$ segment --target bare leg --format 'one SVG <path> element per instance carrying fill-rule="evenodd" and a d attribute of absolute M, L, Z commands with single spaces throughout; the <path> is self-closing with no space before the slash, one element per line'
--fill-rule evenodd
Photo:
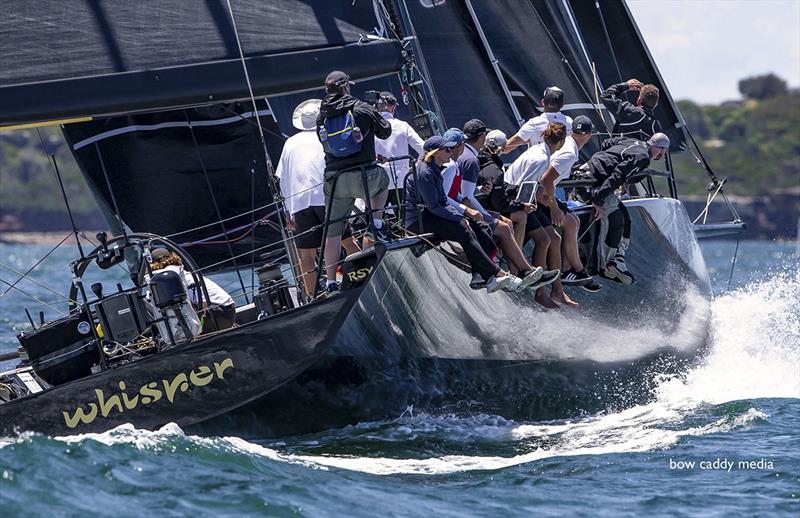
<path fill-rule="evenodd" d="M 498 221 L 494 234 L 494 237 L 500 241 L 500 246 L 510 264 L 521 271 L 528 271 L 532 269 L 514 238 L 511 231 L 511 227 L 503 221 Z"/>
<path fill-rule="evenodd" d="M 317 250 L 314 248 L 298 248 L 301 275 L 305 291 L 308 297 L 313 296 L 315 286 L 317 281 L 316 270 L 316 256 Z"/>
<path fill-rule="evenodd" d="M 553 226 L 549 226 L 545 228 L 551 240 L 551 245 L 548 254 L 548 264 L 551 269 L 560 267 L 561 263 L 561 237 Z M 550 295 L 551 300 L 558 303 L 562 303 L 571 307 L 577 306 L 577 303 L 571 300 L 564 292 L 559 278 L 552 285 L 552 289 Z"/>
<path fill-rule="evenodd" d="M 324 255 L 326 270 L 327 281 L 336 281 L 336 271 L 340 255 L 341 247 L 341 235 L 327 237 L 325 242 Z"/>
<path fill-rule="evenodd" d="M 360 251 L 360 248 L 353 237 L 349 235 L 349 237 L 342 239 L 341 245 L 346 251 L 348 255 L 356 253 Z"/>
<path fill-rule="evenodd" d="M 580 224 L 578 217 L 573 214 L 565 214 L 565 219 L 563 227 L 564 236 L 563 241 L 563 253 L 565 261 L 569 266 L 577 272 L 580 272 L 584 267 L 580 259 L 577 240 L 577 235 Z"/>
<path fill-rule="evenodd" d="M 534 241 L 534 247 L 532 259 L 533 265 L 538 267 L 547 268 L 547 257 L 548 251 L 551 245 L 551 240 L 544 228 L 539 228 L 528 233 L 528 234 Z M 544 307 L 554 309 L 560 306 L 551 300 L 546 288 L 543 287 L 536 290 L 535 300 Z"/>
<path fill-rule="evenodd" d="M 522 248 L 524 242 L 526 222 L 527 220 L 527 214 L 523 211 L 519 210 L 511 213 L 511 220 L 513 224 L 513 228 L 514 238 L 520 248 Z"/>
<path fill-rule="evenodd" d="M 370 203 L 373 210 L 374 211 L 372 217 L 374 219 L 383 219 L 383 209 L 387 203 L 388 195 L 388 190 L 385 190 L 370 198 Z"/>

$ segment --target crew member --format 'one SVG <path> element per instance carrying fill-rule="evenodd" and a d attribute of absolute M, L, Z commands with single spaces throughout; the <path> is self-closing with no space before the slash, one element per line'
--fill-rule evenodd
<path fill-rule="evenodd" d="M 424 154 L 420 159 L 417 166 L 417 178 L 409 177 L 404 199 L 408 208 L 404 213 L 404 226 L 413 233 L 432 232 L 440 238 L 457 242 L 463 249 L 474 272 L 480 274 L 486 281 L 486 288 L 489 293 L 502 289 L 506 291 L 516 291 L 523 288 L 523 280 L 502 270 L 487 256 L 477 239 L 475 229 L 482 231 L 479 223 L 471 223 L 463 214 L 470 208 L 461 206 L 461 210 L 448 204 L 442 181 L 441 170 L 450 159 L 451 152 L 457 144 L 437 135 L 426 140 L 423 147 Z M 422 208 L 417 207 L 417 203 L 423 204 Z"/>
<path fill-rule="evenodd" d="M 400 205 L 404 197 L 402 192 L 405 178 L 409 170 L 409 162 L 407 158 L 385 162 L 384 160 L 409 154 L 409 148 L 413 149 L 418 156 L 422 156 L 422 148 L 424 141 L 408 123 L 395 117 L 397 106 L 397 98 L 390 92 L 383 90 L 380 94 L 379 103 L 381 116 L 388 121 L 391 127 L 391 134 L 386 140 L 375 140 L 375 147 L 379 162 L 383 162 L 381 165 L 387 172 L 389 180 L 389 186 L 388 203 Z"/>
<path fill-rule="evenodd" d="M 293 112 L 292 125 L 300 131 L 286 140 L 276 168 L 276 175 L 281 181 L 280 186 L 288 216 L 288 224 L 295 233 L 295 244 L 298 250 L 302 281 L 307 296 L 312 296 L 317 282 L 315 265 L 317 250 L 321 245 L 325 214 L 325 202 L 323 190 L 325 161 L 323 148 L 316 134 L 316 121 L 321 103 L 320 99 L 310 99 L 300 103 Z M 360 250 L 350 234 L 350 228 L 348 224 L 344 231 L 342 245 L 349 255 Z"/>
<path fill-rule="evenodd" d="M 484 123 L 477 119 L 472 119 L 465 124 L 465 132 L 453 127 L 443 134 L 447 139 L 456 142 L 463 142 L 453 152 L 451 156 L 452 165 L 457 167 L 461 177 L 461 187 L 458 201 L 479 212 L 470 217 L 476 220 L 488 223 L 492 231 L 492 235 L 500 245 L 506 259 L 514 272 L 525 278 L 529 272 L 534 271 L 532 266 L 528 262 L 513 234 L 512 227 L 512 221 L 498 213 L 492 214 L 475 198 L 476 187 L 480 172 L 480 166 L 478 158 L 478 149 L 483 147 L 487 133 L 487 129 Z M 548 271 L 543 277 L 546 281 L 538 284 L 546 284 L 558 279 Z"/>
<path fill-rule="evenodd" d="M 659 89 L 651 84 L 644 84 L 636 79 L 629 79 L 628 81 L 611 86 L 604 91 L 601 96 L 601 101 L 614 117 L 616 121 L 613 130 L 614 134 L 645 140 L 661 130 L 661 125 L 654 115 L 654 111 L 659 101 Z M 623 98 L 626 91 L 635 91 L 639 94 L 635 105 Z"/>
<path fill-rule="evenodd" d="M 578 217 L 571 213 L 565 204 L 555 197 L 555 187 L 560 180 L 569 176 L 572 166 L 577 160 L 579 149 L 591 139 L 592 123 L 587 117 L 578 116 L 573 123 L 573 134 L 568 136 L 564 125 L 559 123 L 551 123 L 543 134 L 545 141 L 529 149 L 514 161 L 506 172 L 505 179 L 508 184 L 520 185 L 525 181 L 539 181 L 540 189 L 537 195 L 538 206 L 536 215 L 550 238 L 551 242 L 548 252 L 548 262 L 549 266 L 565 264 L 567 269 L 562 275 L 560 281 L 554 284 L 549 301 L 545 300 L 539 301 L 545 305 L 549 303 L 571 306 L 578 305 L 562 290 L 562 285 L 578 285 L 591 292 L 596 292 L 601 288 L 585 270 L 578 251 L 577 238 L 579 223 Z M 563 238 L 555 227 L 560 226 L 564 234 Z"/>
<path fill-rule="evenodd" d="M 620 201 L 613 192 L 624 185 L 627 178 L 647 168 L 652 160 L 660 160 L 666 153 L 670 144 L 669 138 L 664 133 L 656 133 L 646 142 L 625 137 L 612 138 L 607 148 L 594 154 L 586 164 L 595 179 L 596 191 L 591 199 L 594 209 L 595 216 L 604 220 L 605 240 L 598 239 L 598 268 L 602 276 L 626 284 L 635 283 L 635 278 L 628 270 L 624 260 L 624 254 L 618 254 L 623 233 L 624 219 L 618 208 Z M 601 250 L 604 242 L 607 250 Z"/>
<path fill-rule="evenodd" d="M 509 139 L 504 149 L 505 154 L 522 144 L 526 143 L 531 146 L 542 142 L 542 134 L 549 124 L 554 123 L 559 123 L 565 125 L 568 136 L 572 132 L 572 119 L 560 112 L 564 105 L 564 93 L 558 86 L 551 86 L 544 91 L 541 103 L 543 113 L 530 119 L 522 126 L 518 132 Z"/>
<path fill-rule="evenodd" d="M 345 225 L 344 219 L 348 217 L 354 208 L 356 198 L 369 198 L 372 210 L 372 226 L 379 235 L 365 238 L 365 243 L 370 243 L 374 237 L 382 238 L 384 227 L 382 216 L 387 197 L 388 177 L 384 169 L 376 164 L 375 138 L 386 139 L 391 135 L 391 126 L 374 107 L 349 95 L 351 83 L 349 76 L 341 71 L 333 71 L 325 79 L 326 96 L 322 101 L 316 123 L 318 135 L 325 149 L 325 183 L 324 190 L 326 205 L 330 209 L 326 216 L 330 222 L 324 249 L 326 261 L 326 291 L 330 294 L 337 292 L 339 288 L 336 279 L 336 269 L 341 247 L 341 240 Z M 367 192 L 365 192 L 362 167 L 366 178 Z M 336 184 L 333 192 L 334 178 Z"/>
<path fill-rule="evenodd" d="M 201 315 L 200 320 L 195 321 L 193 317 L 185 311 L 182 312 L 187 323 L 194 334 L 205 333 L 227 329 L 234 325 L 236 312 L 234 299 L 224 289 L 211 279 L 204 276 L 203 281 L 208 297 L 207 301 L 203 291 L 202 298 L 197 292 L 202 289 L 195 284 L 194 276 L 185 270 L 180 256 L 163 248 L 155 248 L 151 253 L 150 270 L 154 274 L 162 270 L 172 270 L 180 275 L 187 289 L 189 300 Z M 182 332 L 177 326 L 170 322 L 174 335 L 178 335 Z M 200 299 L 209 305 L 200 307 Z"/>

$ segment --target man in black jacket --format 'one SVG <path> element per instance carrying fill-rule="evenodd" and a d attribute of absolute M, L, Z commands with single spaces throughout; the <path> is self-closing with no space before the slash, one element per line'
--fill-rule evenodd
<path fill-rule="evenodd" d="M 630 79 L 626 82 L 614 85 L 606 89 L 601 96 L 601 101 L 614 117 L 616 121 L 612 133 L 644 140 L 661 131 L 661 125 L 654 115 L 654 110 L 659 101 L 659 91 L 657 87 L 650 84 L 646 85 L 636 79 Z M 635 105 L 624 99 L 624 93 L 630 90 L 635 91 L 639 94 Z"/>
<path fill-rule="evenodd" d="M 595 192 L 591 199 L 594 209 L 595 217 L 603 219 L 601 226 L 601 235 L 606 232 L 605 238 L 606 252 L 602 253 L 601 246 L 603 240 L 598 239 L 598 266 L 601 276 L 626 284 L 632 284 L 635 280 L 633 276 L 627 269 L 624 259 L 624 250 L 620 254 L 620 244 L 623 236 L 624 220 L 622 212 L 619 208 L 620 201 L 613 192 L 624 185 L 628 178 L 646 169 L 652 160 L 659 160 L 664 156 L 670 145 L 669 137 L 662 133 L 655 133 L 647 142 L 625 137 L 617 137 L 604 142 L 602 151 L 595 153 L 586 164 L 595 179 Z"/>
<path fill-rule="evenodd" d="M 356 198 L 370 198 L 371 209 L 381 209 L 385 206 L 387 198 L 388 177 L 384 169 L 377 165 L 374 138 L 385 139 L 391 135 L 391 126 L 373 106 L 350 95 L 351 82 L 348 75 L 340 71 L 333 71 L 326 78 L 325 85 L 327 94 L 321 104 L 317 124 L 317 133 L 321 140 L 329 138 L 325 127 L 326 119 L 352 113 L 354 124 L 351 136 L 361 148 L 346 156 L 337 156 L 323 143 L 325 150 L 325 180 L 324 191 L 327 205 L 330 209 L 327 216 L 332 222 L 329 226 L 324 251 L 327 279 L 326 291 L 333 292 L 337 290 L 336 275 L 337 262 L 340 254 L 341 238 L 345 225 L 345 221 L 335 221 L 347 217 L 354 208 Z M 383 230 L 382 209 L 372 213 L 374 227 L 380 234 Z M 364 192 L 364 181 L 361 172 L 364 167 L 368 192 Z"/>

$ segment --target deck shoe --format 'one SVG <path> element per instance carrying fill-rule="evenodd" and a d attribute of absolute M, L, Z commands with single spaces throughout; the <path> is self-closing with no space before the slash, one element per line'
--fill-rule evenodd
<path fill-rule="evenodd" d="M 545 271 L 540 267 L 533 267 L 533 269 L 528 272 L 521 272 L 520 275 L 521 281 L 520 290 L 524 289 L 533 284 L 539 281 Z"/>
<path fill-rule="evenodd" d="M 561 274 L 561 281 L 563 285 L 570 286 L 582 286 L 592 282 L 592 277 L 584 270 L 577 272 L 573 269 L 571 269 L 566 271 Z"/>
<path fill-rule="evenodd" d="M 486 287 L 486 282 L 481 275 L 477 273 L 473 273 L 471 281 L 469 285 L 470 289 L 477 290 L 482 289 Z"/>
<path fill-rule="evenodd" d="M 508 274 L 502 277 L 493 276 L 486 284 L 486 289 L 488 293 L 493 293 L 500 290 L 511 292 L 516 291 L 521 284 L 522 280 L 517 277 L 510 274 Z"/>
<path fill-rule="evenodd" d="M 536 290 L 542 287 L 552 283 L 557 280 L 558 280 L 561 275 L 560 270 L 556 269 L 554 270 L 547 270 L 543 272 L 539 280 L 530 286 L 531 289 Z"/>
<path fill-rule="evenodd" d="M 588 283 L 581 285 L 582 288 L 587 291 L 591 293 L 595 293 L 599 291 L 603 287 L 598 283 L 591 277 Z"/>
<path fill-rule="evenodd" d="M 607 265 L 606 272 L 610 274 L 615 279 L 624 284 L 633 284 L 635 280 L 634 276 L 629 272 L 627 270 L 624 260 L 617 260 L 621 256 L 617 256 Z"/>

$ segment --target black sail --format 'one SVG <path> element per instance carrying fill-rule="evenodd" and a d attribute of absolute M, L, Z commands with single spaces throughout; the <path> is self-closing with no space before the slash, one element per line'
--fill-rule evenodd
<path fill-rule="evenodd" d="M 0 125 L 55 120 L 62 118 L 112 115 L 244 99 L 249 97 L 234 29 L 225 0 L 64 0 L 57 2 L 38 0 L 11 0 L 4 3 L 0 26 L 0 37 L 14 52 L 0 52 Z M 395 41 L 367 38 L 376 23 L 372 1 L 334 2 L 326 0 L 231 0 L 237 29 L 256 96 L 275 95 L 317 87 L 330 69 L 346 69 L 354 77 L 374 77 L 399 69 L 400 45 Z"/>
<path fill-rule="evenodd" d="M 687 149 L 688 136 L 676 106 L 655 64 L 632 16 L 623 0 L 604 0 L 598 3 L 584 0 L 568 0 L 589 54 L 596 65 L 598 77 L 605 87 L 633 78 L 655 85 L 661 90 L 661 101 L 655 111 L 656 116 L 669 136 L 672 151 Z M 629 93 L 631 102 L 635 101 L 635 96 Z"/>
<path fill-rule="evenodd" d="M 276 210 L 269 187 L 266 163 L 251 103 L 241 102 L 147 114 L 141 114 L 67 125 L 63 129 L 66 139 L 107 219 L 117 235 L 121 231 L 114 214 L 116 205 L 123 224 L 130 230 L 167 236 L 185 248 L 201 266 L 217 265 L 211 270 L 226 270 L 260 263 L 284 252 Z M 258 102 L 260 120 L 264 128 L 270 156 L 278 157 L 283 141 L 268 105 L 262 100 Z M 230 257 L 239 256 L 235 263 Z"/>

